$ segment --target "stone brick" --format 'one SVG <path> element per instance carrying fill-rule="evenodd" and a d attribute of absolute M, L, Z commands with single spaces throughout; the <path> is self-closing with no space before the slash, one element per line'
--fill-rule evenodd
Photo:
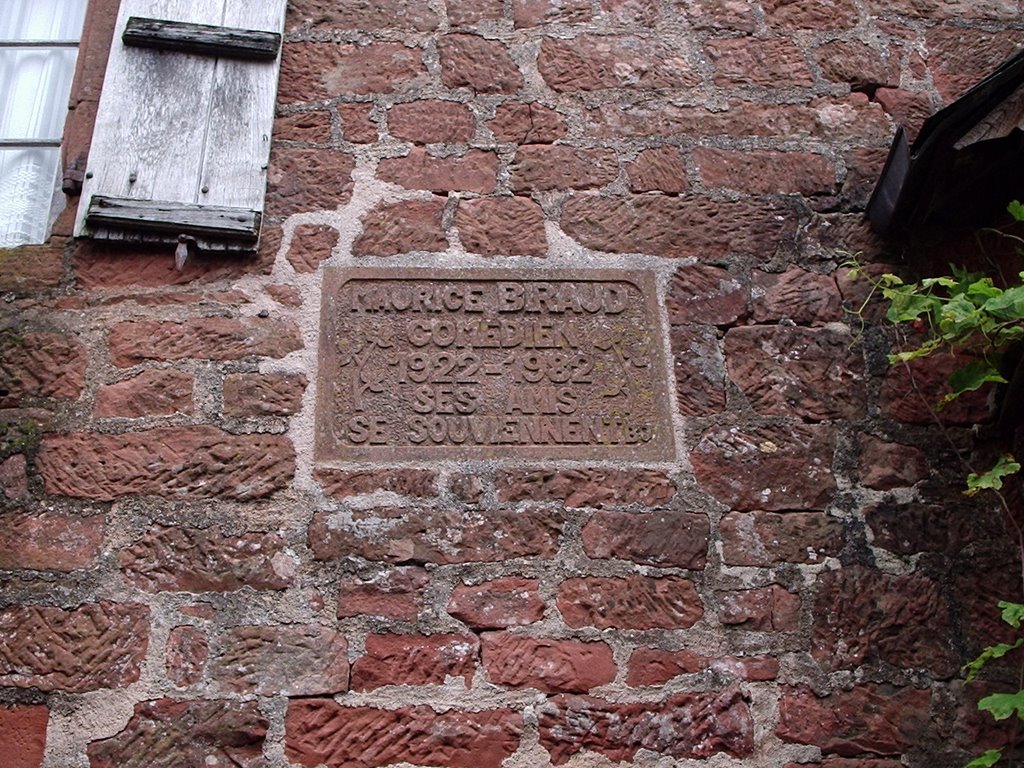
<path fill-rule="evenodd" d="M 535 102 L 506 101 L 495 109 L 495 117 L 486 123 L 493 133 L 497 142 L 512 142 L 517 144 L 550 143 L 562 138 L 567 132 L 564 117 L 554 109 Z"/>
<path fill-rule="evenodd" d="M 0 530 L 0 568 L 9 569 L 21 568 L 67 572 L 92 567 L 100 554 L 105 525 L 105 515 L 99 514 L 81 517 L 58 511 L 34 509 L 21 512 L 11 511 L 2 515 Z"/>
<path fill-rule="evenodd" d="M 755 195 L 784 194 L 797 194 L 805 196 L 832 194 L 836 186 L 836 170 L 834 164 L 822 155 L 809 152 L 786 152 L 767 150 L 726 150 L 707 147 L 696 147 L 691 151 L 705 186 L 713 188 L 724 188 Z"/>
<path fill-rule="evenodd" d="M 749 2 L 742 0 L 674 0 L 673 6 L 682 8 L 691 24 L 698 30 L 730 30 L 749 34 L 754 31 L 756 22 L 754 9 Z"/>
<path fill-rule="evenodd" d="M 928 19 L 948 19 L 953 20 L 976 19 L 1002 19 L 1006 20 L 1019 18 L 1020 9 L 1015 0 L 868 0 L 866 6 L 870 13 L 882 15 L 895 15 Z"/>
<path fill-rule="evenodd" d="M 465 623 L 474 630 L 503 628 L 526 625 L 542 620 L 546 605 L 539 595 L 537 580 L 506 576 L 476 585 L 459 585 L 455 587 L 447 606 L 448 613 L 454 618 Z"/>
<path fill-rule="evenodd" d="M 709 658 L 687 650 L 671 651 L 640 647 L 631 654 L 628 663 L 627 685 L 634 687 L 661 685 L 682 674 L 698 673 L 706 669 L 737 679 L 749 681 L 770 681 L 778 677 L 779 661 L 771 656 L 757 656 Z"/>
<path fill-rule="evenodd" d="M 388 111 L 388 124 L 390 133 L 397 138 L 424 144 L 433 143 L 452 143 L 469 141 L 475 133 L 475 120 L 468 106 L 457 102 L 431 99 L 424 99 L 416 101 L 396 104 Z"/>
<path fill-rule="evenodd" d="M 96 394 L 93 414 L 95 418 L 119 417 L 124 418 L 136 418 L 149 415 L 170 415 L 176 413 L 192 414 L 193 410 L 193 375 L 172 369 L 155 369 L 145 371 L 129 379 L 101 387 Z"/>
<path fill-rule="evenodd" d="M 558 92 L 588 91 L 612 88 L 649 89 L 682 89 L 695 87 L 700 80 L 685 58 L 684 52 L 665 39 L 657 37 L 647 38 L 642 37 L 582 35 L 571 39 L 543 37 L 537 62 L 538 68 L 547 85 Z"/>
<path fill-rule="evenodd" d="M 381 573 L 364 577 L 352 576 L 343 578 L 340 583 L 337 616 L 341 618 L 363 615 L 377 616 L 415 622 L 423 602 L 425 592 L 430 580 L 429 575 L 424 569 L 412 566 L 391 568 Z"/>
<path fill-rule="evenodd" d="M 412 148 L 408 156 L 382 159 L 378 167 L 378 177 L 382 180 L 412 189 L 419 189 L 442 193 L 450 191 L 462 191 L 489 194 L 495 190 L 497 172 L 497 156 L 492 152 L 472 149 L 460 156 L 437 157 L 429 154 L 422 148 Z"/>
<path fill-rule="evenodd" d="M 402 496 L 428 498 L 436 495 L 436 473 L 430 470 L 403 469 L 355 470 L 340 470 L 328 468 L 317 468 L 314 472 L 314 476 L 321 484 L 326 495 L 339 500 L 354 496 L 374 493 L 378 491 L 385 491 Z"/>
<path fill-rule="evenodd" d="M 653 566 L 704 569 L 711 526 L 706 515 L 664 511 L 644 513 L 598 511 L 582 529 L 581 536 L 584 550 L 589 557 L 600 559 L 622 559 Z"/>
<path fill-rule="evenodd" d="M 336 149 L 278 148 L 272 149 L 269 168 L 266 201 L 266 212 L 268 216 L 287 216 L 297 213 L 319 210 L 333 210 L 349 202 L 353 185 L 351 174 L 356 164 L 352 156 Z"/>
<path fill-rule="evenodd" d="M 722 557 L 725 564 L 743 566 L 770 566 L 780 563 L 816 563 L 839 554 L 844 545 L 844 525 L 837 519 L 818 512 L 780 514 L 769 512 L 731 513 L 721 519 L 719 526 L 722 543 Z"/>
<path fill-rule="evenodd" d="M 331 99 L 341 94 L 366 95 L 376 93 L 391 93 L 408 87 L 426 74 L 420 49 L 393 42 L 374 42 L 362 46 L 348 43 L 318 42 L 291 42 L 284 47 L 281 65 L 279 100 L 284 103 Z"/>
<path fill-rule="evenodd" d="M 631 191 L 636 192 L 661 192 L 669 194 L 685 193 L 689 188 L 686 167 L 686 161 L 681 151 L 675 147 L 667 146 L 644 150 L 639 153 L 636 159 L 625 166 Z"/>
<path fill-rule="evenodd" d="M 898 487 L 911 486 L 928 477 L 928 464 L 922 451 L 910 445 L 888 441 L 864 433 L 860 438 L 860 478 L 863 485 L 878 490 L 891 490 Z"/>
<path fill-rule="evenodd" d="M 320 144 L 328 144 L 331 140 L 332 127 L 330 113 L 323 110 L 315 110 L 276 116 L 273 127 L 273 137 L 275 142 L 286 141 Z"/>
<path fill-rule="evenodd" d="M 109 688 L 122 688 L 138 680 L 148 644 L 149 609 L 142 605 L 103 601 L 96 603 L 86 603 L 70 610 L 50 606 L 16 605 L 0 610 L 0 685 L 77 693 Z"/>
<path fill-rule="evenodd" d="M 776 326 L 750 326 L 731 329 L 725 336 L 726 364 L 730 378 L 743 392 L 755 411 L 763 415 L 795 416 L 812 421 L 859 418 L 866 409 L 866 393 L 861 352 L 848 328 L 842 325 L 813 329 L 782 325 Z"/>
<path fill-rule="evenodd" d="M 718 619 L 725 625 L 753 631 L 793 631 L 799 627 L 801 603 L 799 596 L 788 591 L 779 585 L 774 584 L 767 587 L 721 593 Z"/>
<path fill-rule="evenodd" d="M 618 24 L 633 25 L 638 25 L 647 27 L 654 26 L 660 15 L 657 0 L 601 0 L 600 4 L 603 15 Z"/>
<path fill-rule="evenodd" d="M 524 85 L 523 77 L 507 49 L 501 42 L 467 34 L 449 34 L 440 39 L 438 46 L 440 57 L 442 82 L 449 88 L 467 87 L 478 93 L 515 93 Z"/>
<path fill-rule="evenodd" d="M 162 362 L 189 359 L 234 360 L 258 356 L 280 358 L 303 347 L 298 327 L 293 322 L 259 318 L 204 317 L 191 319 L 180 323 L 145 320 L 120 322 L 113 326 L 109 333 L 108 341 L 112 363 L 120 367 L 129 367 L 150 360 Z"/>
<path fill-rule="evenodd" d="M 154 768 L 158 766 L 231 766 L 235 768 L 266 768 L 267 764 L 263 756 L 263 747 L 269 723 L 261 714 L 258 701 L 240 702 L 221 700 L 179 700 L 166 698 L 136 703 L 133 717 L 121 732 L 110 738 L 90 743 L 88 749 L 90 768 Z"/>
<path fill-rule="evenodd" d="M 317 271 L 321 263 L 330 258 L 339 238 L 339 231 L 328 225 L 312 224 L 300 224 L 295 228 L 287 256 L 288 261 L 298 273 L 309 273 Z"/>
<path fill-rule="evenodd" d="M 126 434 L 75 433 L 44 438 L 36 463 L 49 493 L 110 502 L 119 496 L 136 494 L 165 496 L 180 500 L 217 497 L 241 500 L 261 498 L 285 487 L 291 480 L 295 467 L 294 449 L 287 437 L 272 435 L 232 435 L 212 427 L 159 428 Z"/>
<path fill-rule="evenodd" d="M 510 470 L 500 473 L 496 479 L 499 500 L 515 502 L 524 500 L 545 501 L 561 501 L 568 507 L 618 507 L 636 504 L 651 506 L 667 502 L 675 493 L 676 487 L 672 480 L 662 473 L 654 470 L 622 470 L 606 468 L 589 468 L 558 471 L 538 470 Z"/>
<path fill-rule="evenodd" d="M 569 189 L 591 189 L 604 186 L 618 177 L 618 164 L 613 152 L 605 149 L 580 149 L 563 145 L 536 145 L 521 146 L 510 169 L 512 188 L 518 192 L 530 192 Z"/>
<path fill-rule="evenodd" d="M 472 473 L 457 474 L 452 477 L 449 485 L 451 493 L 459 500 L 469 505 L 478 505 L 483 501 L 487 490 L 487 486 L 479 474 Z"/>
<path fill-rule="evenodd" d="M 843 306 L 842 297 L 833 276 L 814 273 L 798 268 L 792 268 L 783 273 L 770 273 L 755 271 L 752 276 L 752 302 L 754 320 L 760 323 L 775 322 L 787 319 L 799 324 L 816 325 L 843 320 Z"/>
<path fill-rule="evenodd" d="M 867 759 L 827 758 L 823 758 L 821 762 L 816 762 L 812 764 L 806 763 L 787 763 L 783 768 L 901 768 L 903 764 L 899 761 Z"/>
<path fill-rule="evenodd" d="M 728 380 L 725 368 L 725 361 L 718 335 L 713 327 L 705 325 L 690 325 L 672 328 L 670 335 L 671 344 L 673 351 L 677 401 L 680 413 L 689 416 L 704 416 L 723 411 L 726 405 L 726 385 Z"/>
<path fill-rule="evenodd" d="M 361 103 L 354 103 L 350 104 L 341 104 L 337 108 L 342 120 L 342 134 L 345 140 L 354 143 L 375 143 L 378 139 L 378 129 L 376 123 L 371 118 L 373 104 Z"/>
<path fill-rule="evenodd" d="M 85 347 L 70 336 L 54 333 L 27 332 L 22 334 L 4 330 L 0 335 L 0 408 L 17 407 L 26 399 L 39 398 L 52 398 L 64 400 L 76 400 L 80 396 L 84 383 L 87 361 Z"/>
<path fill-rule="evenodd" d="M 521 255 L 525 256 L 544 257 L 548 249 L 543 212 L 540 206 L 527 197 L 489 197 L 460 201 L 454 220 L 462 243 L 468 252 L 489 256 Z"/>
<path fill-rule="evenodd" d="M 247 374 L 229 374 L 224 379 L 223 391 L 224 415 L 233 418 L 241 418 L 265 416 L 285 416 L 294 414 L 300 410 L 304 391 L 307 385 L 306 377 L 301 374 L 269 373 L 270 374 L 249 373 Z"/>
<path fill-rule="evenodd" d="M 303 696 L 346 692 L 349 680 L 349 669 L 346 638 L 326 627 L 310 626 L 243 626 L 232 628 L 220 641 L 220 651 L 210 662 L 209 677 L 227 691 L 234 693 L 253 693 L 263 696 Z"/>
<path fill-rule="evenodd" d="M 897 755 L 918 744 L 928 725 L 930 692 L 909 687 L 897 688 L 886 685 L 862 685 L 847 691 L 840 691 L 819 699 L 810 689 L 797 687 L 784 689 L 779 705 L 780 717 L 776 732 L 783 741 L 814 745 L 827 754 L 854 756 L 865 754 L 878 755 Z"/>
<path fill-rule="evenodd" d="M 295 308 L 302 306 L 303 302 L 303 297 L 294 286 L 285 284 L 274 284 L 267 285 L 265 289 L 267 293 L 273 300 L 286 307 Z"/>
<path fill-rule="evenodd" d="M 556 23 L 576 23 L 589 21 L 592 16 L 589 0 L 513 0 L 512 9 L 514 24 L 516 28 L 527 28 Z"/>
<path fill-rule="evenodd" d="M 600 753 L 613 762 L 631 761 L 640 749 L 675 758 L 703 758 L 722 753 L 738 757 L 750 756 L 754 748 L 754 722 L 744 695 L 736 686 L 720 691 L 678 694 L 660 702 L 630 703 L 613 703 L 586 696 L 560 695 L 551 698 L 541 706 L 539 719 L 540 743 L 550 753 L 552 764 L 561 765 L 583 750 Z"/>
<path fill-rule="evenodd" d="M 857 566 L 821 573 L 817 579 L 813 615 L 812 654 L 820 663 L 833 670 L 855 668 L 863 664 L 884 662 L 900 667 L 928 669 L 941 678 L 955 674 L 958 665 L 952 649 L 952 628 L 949 607 L 935 582 L 923 576 L 895 576 Z"/>
<path fill-rule="evenodd" d="M 39 705 L 14 705 L 12 706 L 0 706 L 0 741 L 4 746 L 4 760 L 5 768 L 42 768 L 45 750 L 49 713 L 48 707 Z"/>
<path fill-rule="evenodd" d="M 573 627 L 591 626 L 599 628 L 644 629 L 660 628 L 677 629 L 688 628 L 702 618 L 703 610 L 699 595 L 691 581 L 673 576 L 658 578 L 639 576 L 630 576 L 625 578 L 607 578 L 591 577 L 566 579 L 559 587 L 557 605 L 566 623 Z"/>
<path fill-rule="evenodd" d="M 766 19 L 771 26 L 787 29 L 838 30 L 851 28 L 857 24 L 859 19 L 856 3 L 852 0 L 789 0 L 767 0 L 763 3 L 766 14 Z"/>
<path fill-rule="evenodd" d="M 426 200 L 409 200 L 379 206 L 365 214 L 363 221 L 363 232 L 355 241 L 352 248 L 353 256 L 389 256 L 415 251 L 445 251 L 449 247 L 442 224 L 442 216 L 445 204 L 445 197 L 433 196 Z M 395 168 L 396 173 L 401 169 Z"/>
<path fill-rule="evenodd" d="M 814 49 L 813 55 L 825 79 L 833 82 L 848 83 L 851 87 L 862 89 L 898 82 L 898 72 L 886 62 L 881 52 L 863 43 L 856 41 L 835 40 L 824 44 Z"/>
<path fill-rule="evenodd" d="M 925 358 L 918 359 L 906 364 L 896 364 L 888 368 L 883 379 L 879 396 L 881 410 L 884 415 L 901 422 L 920 424 L 934 424 L 934 410 L 946 394 L 950 393 L 949 377 L 954 371 L 970 361 L 945 353 L 936 353 Z M 954 425 L 971 425 L 988 421 L 990 417 L 987 386 L 976 391 L 965 393 L 940 410 L 943 423 Z"/>
<path fill-rule="evenodd" d="M 59 247 L 47 246 L 26 246 L 0 249 L 0 291 L 29 294 L 58 287 L 63 279 L 64 271 L 63 261 L 64 245 L 63 240 Z"/>
<path fill-rule="evenodd" d="M 503 16 L 503 0 L 458 0 L 458 2 L 449 2 L 447 10 L 448 21 L 452 27 L 471 26 L 483 21 L 489 21 L 500 20 Z"/>
<path fill-rule="evenodd" d="M 738 511 L 763 510 L 822 510 L 830 501 L 837 487 L 831 470 L 835 441 L 835 432 L 830 426 L 794 425 L 782 429 L 765 427 L 758 428 L 714 427 L 704 433 L 690 456 L 698 483 L 721 502 Z"/>
<path fill-rule="evenodd" d="M 779 38 L 761 40 L 749 37 L 744 38 L 711 40 L 706 45 L 707 55 L 714 68 L 714 81 L 718 86 L 758 85 L 776 88 L 810 86 L 814 80 L 801 50 L 791 41 Z"/>
<path fill-rule="evenodd" d="M 998 537 L 999 524 L 992 526 L 986 516 L 954 496 L 960 489 L 947 489 L 947 500 L 936 503 L 914 500 L 901 503 L 889 495 L 878 502 L 866 505 L 863 510 L 865 520 L 873 535 L 872 545 L 897 554 L 907 556 L 925 552 L 932 552 L 955 555 L 970 545 Z"/>
<path fill-rule="evenodd" d="M 755 254 L 766 261 L 780 248 L 790 247 L 795 243 L 797 223 L 792 213 L 774 204 L 749 200 L 725 201 L 692 195 L 676 197 L 653 195 L 641 195 L 623 199 L 606 197 L 595 194 L 581 194 L 568 199 L 564 205 L 561 222 L 563 230 L 585 247 L 616 253 L 642 253 L 669 258 L 693 257 L 708 261 L 739 253 Z M 680 237 L 679 232 L 687 232 L 687 237 Z"/>
<path fill-rule="evenodd" d="M 329 768 L 375 768 L 400 762 L 448 768 L 497 768 L 517 750 L 523 728 L 522 716 L 506 708 L 469 712 L 454 710 L 439 714 L 426 705 L 392 709 L 343 706 L 330 699 L 300 699 L 289 702 L 285 723 L 285 755 L 291 761 L 307 768 L 323 765 Z"/>
<path fill-rule="evenodd" d="M 591 689 L 614 681 L 617 671 L 610 647 L 604 643 L 540 638 L 504 633 L 486 633 L 481 637 L 483 664 L 489 680 L 496 685 L 515 688 L 533 688 L 550 694 L 561 693 L 586 693 Z"/>
<path fill-rule="evenodd" d="M 339 4 L 330 0 L 299 0 L 289 3 L 287 20 L 288 28 L 293 29 L 300 25 L 319 30 L 372 30 L 391 29 L 424 32 L 436 29 L 440 20 L 434 10 L 423 3 L 415 0 L 357 0 Z"/>
<path fill-rule="evenodd" d="M 696 264 L 682 267 L 671 278 L 665 303 L 671 325 L 694 323 L 721 325 L 732 325 L 749 313 L 750 290 L 745 281 L 720 267 Z"/>
<path fill-rule="evenodd" d="M 178 687 L 187 687 L 203 680 L 205 667 L 209 655 L 208 640 L 204 631 L 192 626 L 185 625 L 174 627 L 169 633 L 165 651 L 165 666 L 168 678 Z"/>
<path fill-rule="evenodd" d="M 909 91 L 897 88 L 879 88 L 875 93 L 875 99 L 892 118 L 894 122 L 906 130 L 908 142 L 913 142 L 925 120 L 935 112 L 931 99 L 927 93 Z"/>
<path fill-rule="evenodd" d="M 842 196 L 851 208 L 863 208 L 868 202 L 883 168 L 887 157 L 888 151 L 878 147 L 854 148 L 844 156 L 846 168 L 846 176 L 842 189 Z M 860 306 L 860 302 L 856 304 L 850 303 L 852 307 Z"/>
<path fill-rule="evenodd" d="M 24 453 L 17 453 L 0 460 L 0 498 L 13 499 L 19 499 L 27 497 L 29 493 L 27 470 L 27 462 Z M 0 439 L 6 438 L 6 434 L 0 435 Z M 6 428 L 2 432 L 7 433 Z"/>
<path fill-rule="evenodd" d="M 310 527 L 310 545 L 318 561 L 353 556 L 377 561 L 439 563 L 492 562 L 521 557 L 551 558 L 557 551 L 564 518 L 561 514 L 547 510 L 523 510 L 481 513 L 408 508 L 393 509 L 356 510 L 348 514 L 316 513 Z"/>
<path fill-rule="evenodd" d="M 935 86 L 947 105 L 969 88 L 982 80 L 1020 48 L 1020 37 L 1016 31 L 1006 30 L 995 32 L 950 25 L 941 25 L 930 28 L 926 34 L 927 61 Z M 963 7 L 973 3 L 960 2 Z"/>
<path fill-rule="evenodd" d="M 276 533 L 249 532 L 236 536 L 227 535 L 212 527 L 207 529 L 155 525 L 139 539 L 120 553 L 119 560 L 126 579 L 139 588 L 152 592 L 160 591 L 215 592 L 236 590 L 246 586 L 256 589 L 281 590 L 291 585 L 294 577 L 294 563 L 284 550 L 284 543 Z"/>
<path fill-rule="evenodd" d="M 479 643 L 474 635 L 441 634 L 428 636 L 396 635 L 367 635 L 364 655 L 355 660 L 352 667 L 352 690 L 365 691 L 388 685 L 444 685 L 449 677 L 462 677 L 466 687 L 470 686 L 479 653 Z"/>

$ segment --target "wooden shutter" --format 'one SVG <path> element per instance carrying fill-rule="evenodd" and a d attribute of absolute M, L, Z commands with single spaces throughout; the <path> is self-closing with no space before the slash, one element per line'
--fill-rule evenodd
<path fill-rule="evenodd" d="M 179 234 L 194 237 L 201 249 L 255 250 L 262 213 L 286 0 L 122 0 L 102 92 L 76 224 L 76 236 L 175 243 Z"/>

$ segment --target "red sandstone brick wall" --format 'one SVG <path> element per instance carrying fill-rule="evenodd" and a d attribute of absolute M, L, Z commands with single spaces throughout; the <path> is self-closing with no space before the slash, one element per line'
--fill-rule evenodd
<path fill-rule="evenodd" d="M 8 768 L 150 766 L 388 766 L 701 765 L 777 768 L 953 767 L 998 736 L 976 716 L 956 670 L 998 629 L 990 605 L 1014 589 L 1013 569 L 991 510 L 959 500 L 957 469 L 902 371 L 885 368 L 886 335 L 843 311 L 861 302 L 865 287 L 844 280 L 845 250 L 879 264 L 889 258 L 866 230 L 861 213 L 897 123 L 913 128 L 1012 52 L 1024 37 L 1017 0 L 569 0 L 293 1 L 289 12 L 262 247 L 257 258 L 197 257 L 178 275 L 171 254 L 68 241 L 68 214 L 49 244 L 0 253 L 0 422 L 0 577 L 0 762 Z M 321 265 L 339 265 L 631 267 L 656 273 L 671 353 L 679 460 L 663 463 L 495 461 L 316 467 L 311 456 Z M 114 0 L 95 4 L 69 135 L 69 158 L 86 148 Z M 941 365 L 918 372 L 928 397 L 941 385 Z M 951 416 L 967 424 L 985 409 L 975 401 Z"/>

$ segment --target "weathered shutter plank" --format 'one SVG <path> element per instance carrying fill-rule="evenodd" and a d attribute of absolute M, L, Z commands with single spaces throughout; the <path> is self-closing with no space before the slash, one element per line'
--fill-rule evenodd
<path fill-rule="evenodd" d="M 122 37 L 124 45 L 184 52 L 199 55 L 216 56 L 260 60 L 275 60 L 280 46 L 282 37 L 278 33 L 239 28 L 232 28 L 148 18 L 130 17 Z"/>
<path fill-rule="evenodd" d="M 244 242 L 254 242 L 258 236 L 261 216 L 257 212 L 240 208 L 209 206 L 182 203 L 115 198 L 93 195 L 87 217 L 90 224 L 96 226 L 127 227 L 149 232 L 164 233 L 175 236 L 185 233 L 198 237 L 227 237 Z"/>

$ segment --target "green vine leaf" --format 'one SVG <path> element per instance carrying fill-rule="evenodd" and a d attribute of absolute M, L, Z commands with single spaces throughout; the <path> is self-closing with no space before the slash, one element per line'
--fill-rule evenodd
<path fill-rule="evenodd" d="M 965 674 L 965 678 L 966 682 L 970 682 L 975 679 L 982 669 L 989 661 L 1003 657 L 1008 653 L 1024 645 L 1024 637 L 1011 644 L 1002 643 L 986 647 L 979 656 L 964 666 L 961 671 Z"/>
<path fill-rule="evenodd" d="M 1024 206 L 1019 200 L 1014 200 L 1009 203 L 1007 210 L 1015 220 L 1019 222 L 1024 221 Z"/>
<path fill-rule="evenodd" d="M 1024 690 L 1020 690 L 1015 693 L 996 693 L 985 697 L 978 702 L 978 710 L 987 711 L 997 720 L 1004 720 L 1016 713 L 1018 718 L 1024 720 Z"/>
<path fill-rule="evenodd" d="M 998 606 L 1002 611 L 1001 617 L 1003 621 L 1015 629 L 1020 629 L 1022 621 L 1024 621 L 1024 604 L 1008 602 L 1009 601 L 999 601 Z"/>
<path fill-rule="evenodd" d="M 1004 478 L 1020 471 L 1021 466 L 1012 455 L 1004 454 L 999 459 L 995 465 L 984 473 L 969 473 L 967 480 L 967 488 L 964 492 L 965 495 L 972 496 L 982 490 L 992 490 L 999 491 L 1002 487 Z"/>
<path fill-rule="evenodd" d="M 996 764 L 1002 756 L 1002 749 L 990 749 L 972 760 L 962 768 L 990 768 Z"/>
<path fill-rule="evenodd" d="M 977 390 L 987 383 L 1006 383 L 1006 379 L 990 364 L 983 360 L 977 360 L 959 368 L 950 375 L 949 382 L 952 391 L 943 397 L 938 406 L 940 409 L 964 393 Z"/>

